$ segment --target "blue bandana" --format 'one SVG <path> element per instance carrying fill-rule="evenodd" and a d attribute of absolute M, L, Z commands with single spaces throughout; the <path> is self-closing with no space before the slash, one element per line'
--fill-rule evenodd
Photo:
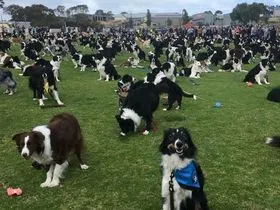
<path fill-rule="evenodd" d="M 193 188 L 198 189 L 201 187 L 198 179 L 196 167 L 193 161 L 191 161 L 187 166 L 182 169 L 177 169 L 173 171 L 173 174 L 175 178 L 178 183 L 182 188 L 193 189 Z"/>

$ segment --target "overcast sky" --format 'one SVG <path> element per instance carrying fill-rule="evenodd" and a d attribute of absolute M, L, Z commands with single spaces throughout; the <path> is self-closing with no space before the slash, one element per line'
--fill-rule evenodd
<path fill-rule="evenodd" d="M 106 12 L 111 11 L 115 14 L 119 14 L 120 12 L 137 13 L 142 12 L 146 13 L 148 8 L 152 13 L 161 12 L 181 12 L 185 8 L 189 14 L 189 15 L 210 10 L 213 12 L 220 10 L 224 13 L 230 13 L 235 6 L 239 3 L 244 3 L 242 2 L 250 3 L 254 2 L 263 3 L 267 5 L 275 5 L 280 3 L 280 0 L 209 0 L 211 1 L 203 0 L 139 0 L 39 0 L 4 0 L 6 6 L 11 4 L 15 4 L 23 6 L 27 6 L 40 3 L 54 10 L 58 5 L 63 5 L 67 8 L 81 4 L 85 4 L 89 6 L 90 13 L 94 13 L 97 9 L 101 9 Z"/>

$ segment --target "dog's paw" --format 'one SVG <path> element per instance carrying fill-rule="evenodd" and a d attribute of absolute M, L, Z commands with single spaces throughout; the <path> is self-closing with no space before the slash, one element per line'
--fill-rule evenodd
<path fill-rule="evenodd" d="M 193 95 L 193 99 L 196 100 L 197 100 L 197 96 L 195 95 Z"/>
<path fill-rule="evenodd" d="M 141 134 L 146 135 L 150 134 L 149 133 L 149 132 L 150 131 L 146 130 Z"/>
<path fill-rule="evenodd" d="M 163 111 L 167 111 L 167 108 L 163 108 Z"/>
<path fill-rule="evenodd" d="M 180 108 L 180 106 L 178 106 L 177 105 L 176 110 L 179 110 Z"/>
<path fill-rule="evenodd" d="M 57 179 L 53 179 L 49 185 L 48 187 L 54 187 L 59 186 L 59 180 Z"/>
<path fill-rule="evenodd" d="M 50 182 L 43 182 L 45 183 L 41 183 L 40 186 L 41 187 L 43 188 L 48 187 L 50 186 Z"/>
<path fill-rule="evenodd" d="M 121 132 L 120 134 L 121 136 L 125 136 L 127 135 L 123 132 Z"/>
<path fill-rule="evenodd" d="M 84 164 L 79 166 L 82 168 L 80 169 L 85 170 L 89 168 L 89 166 L 88 165 Z"/>

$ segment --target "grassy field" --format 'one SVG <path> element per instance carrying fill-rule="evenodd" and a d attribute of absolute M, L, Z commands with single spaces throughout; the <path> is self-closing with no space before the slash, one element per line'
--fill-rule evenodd
<path fill-rule="evenodd" d="M 114 115 L 118 112 L 118 100 L 114 90 L 116 86 L 116 82 L 97 81 L 99 74 L 88 69 L 85 73 L 74 68 L 69 58 L 63 61 L 61 69 L 62 81 L 58 84 L 61 98 L 67 107 L 62 108 L 40 109 L 37 101 L 32 101 L 32 93 L 27 87 L 27 78 L 18 76 L 19 70 L 12 70 L 15 78 L 18 83 L 17 93 L 12 96 L 0 95 L 0 161 L 1 165 L 0 176 L 0 209 L 65 209 L 156 210 L 161 209 L 161 182 L 159 145 L 162 140 L 163 130 L 170 127 L 184 127 L 188 128 L 198 149 L 197 158 L 205 174 L 206 180 L 205 190 L 207 194 L 210 208 L 214 210 L 235 209 L 250 209 L 254 210 L 271 209 L 279 209 L 280 205 L 279 193 L 280 189 L 280 151 L 264 145 L 264 137 L 279 133 L 279 121 L 280 105 L 266 100 L 266 96 L 270 89 L 280 84 L 280 71 L 269 73 L 271 85 L 247 87 L 242 81 L 245 73 L 224 73 L 216 72 L 203 75 L 201 79 L 197 81 L 200 85 L 193 85 L 185 78 L 178 78 L 178 83 L 185 91 L 192 92 L 205 99 L 196 101 L 184 98 L 181 110 L 162 111 L 162 104 L 154 115 L 158 130 L 147 136 L 143 136 L 138 132 L 125 137 L 118 136 L 120 131 Z M 70 166 L 65 173 L 65 178 L 62 182 L 62 187 L 42 189 L 40 185 L 45 179 L 45 172 L 36 170 L 31 167 L 31 161 L 26 161 L 19 155 L 11 136 L 16 133 L 28 130 L 37 125 L 46 124 L 51 117 L 60 112 L 69 112 L 74 114 L 80 122 L 85 140 L 85 146 L 84 159 L 90 167 L 87 171 L 80 170 L 75 156 L 71 157 Z M 138 79 L 142 79 L 146 73 L 145 69 L 125 69 L 118 67 L 120 74 L 130 73 Z M 23 195 L 19 197 L 8 197 L 5 190 L 7 186 L 20 187 L 23 191 Z M 128 54 L 121 53 L 114 63 L 118 65 L 128 58 Z M 219 101 L 223 104 L 221 108 L 213 108 L 215 101 Z M 45 104 L 54 104 L 53 100 L 47 100 Z M 247 70 L 251 68 L 253 64 L 244 66 Z M 18 48 L 14 46 L 13 50 L 18 52 Z"/>

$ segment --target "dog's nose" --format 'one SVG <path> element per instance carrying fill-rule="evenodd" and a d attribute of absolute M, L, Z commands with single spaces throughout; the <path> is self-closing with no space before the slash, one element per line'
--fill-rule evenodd
<path fill-rule="evenodd" d="M 183 143 L 181 141 L 177 141 L 175 145 L 177 148 L 182 148 L 183 147 Z"/>

